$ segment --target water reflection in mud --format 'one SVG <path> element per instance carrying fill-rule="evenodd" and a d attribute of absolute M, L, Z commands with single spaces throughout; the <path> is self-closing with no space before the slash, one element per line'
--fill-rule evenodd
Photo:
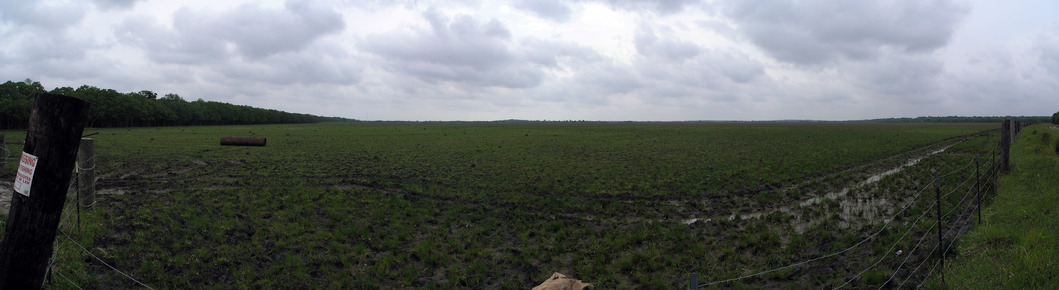
<path fill-rule="evenodd" d="M 957 143 L 955 143 L 946 146 L 922 156 L 911 158 L 899 166 L 870 176 L 864 180 L 847 187 L 802 201 L 794 205 L 781 207 L 760 211 L 732 214 L 726 217 L 728 221 L 754 219 L 758 219 L 773 213 L 780 213 L 793 215 L 791 223 L 797 233 L 802 233 L 812 226 L 818 224 L 832 215 L 826 213 L 831 213 L 837 216 L 840 228 L 848 228 L 852 226 L 875 224 L 888 222 L 889 216 L 893 213 L 895 205 L 892 201 L 886 198 L 862 197 L 850 197 L 850 192 L 878 182 L 888 176 L 896 174 L 909 167 L 914 166 L 924 159 L 943 152 Z M 685 224 L 690 224 L 698 222 L 709 222 L 713 220 L 708 218 L 689 218 L 680 221 Z M 819 209 L 824 212 L 824 217 L 805 217 L 802 213 Z M 838 200 L 836 209 L 831 206 L 821 210 L 825 202 Z"/>

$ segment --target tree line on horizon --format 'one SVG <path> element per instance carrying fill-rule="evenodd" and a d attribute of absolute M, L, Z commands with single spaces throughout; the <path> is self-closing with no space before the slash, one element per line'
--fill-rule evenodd
<path fill-rule="evenodd" d="M 925 117 L 907 118 L 888 118 L 864 120 L 868 122 L 895 123 L 999 123 L 1006 119 L 1019 120 L 1026 124 L 1041 123 L 1047 123 L 1052 121 L 1053 117 L 1043 116 L 958 116 L 923 116 Z"/>
<path fill-rule="evenodd" d="M 21 82 L 8 81 L 0 85 L 0 129 L 23 129 L 27 127 L 34 98 L 39 93 L 53 93 L 82 99 L 90 103 L 88 127 L 138 127 L 161 126 L 218 125 L 269 124 L 298 123 L 333 122 L 355 121 L 351 119 L 336 117 L 324 117 L 307 114 L 294 113 L 205 100 L 187 101 L 176 94 L 166 94 L 160 98 L 155 92 L 145 90 L 137 92 L 121 93 L 111 89 L 105 89 L 87 85 L 83 85 L 75 89 L 70 87 L 59 87 L 47 92 L 40 83 L 28 79 Z"/>

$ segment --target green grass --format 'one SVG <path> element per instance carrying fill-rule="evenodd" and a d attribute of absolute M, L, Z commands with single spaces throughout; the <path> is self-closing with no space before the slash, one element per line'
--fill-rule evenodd
<path fill-rule="evenodd" d="M 835 200 L 807 210 L 805 217 L 824 221 L 794 234 L 789 215 L 771 214 L 761 219 L 682 224 L 682 218 L 712 218 L 793 203 L 867 177 L 865 172 L 905 163 L 912 150 L 952 143 L 952 138 L 995 128 L 989 124 L 824 124 L 464 123 L 358 123 L 332 124 L 105 129 L 86 129 L 95 133 L 101 189 L 124 189 L 125 194 L 103 194 L 94 210 L 82 212 L 81 232 L 63 224 L 76 240 L 113 265 L 157 288 L 529 288 L 558 271 L 604 288 L 683 288 L 691 272 L 698 272 L 702 282 L 734 277 L 799 261 L 854 244 L 874 227 L 839 228 L 834 221 L 840 204 Z M 964 166 L 970 157 L 991 147 L 996 137 L 975 137 L 878 184 L 877 194 L 890 198 L 921 187 L 923 176 Z M 60 245 L 57 271 L 88 288 L 124 288 L 136 286 L 68 243 Z M 833 285 L 876 254 L 877 243 L 835 259 L 857 261 L 798 285 L 805 287 Z M 732 285 L 758 287 L 812 273 L 803 267 Z M 267 136 L 267 147 L 219 147 L 220 136 Z M 876 269 L 854 283 L 874 284 L 888 272 Z M 49 288 L 71 288 L 63 279 L 54 279 Z M 901 233 L 888 233 L 879 243 L 895 240 Z M 797 184 L 796 191 L 784 193 L 781 188 Z"/>
<path fill-rule="evenodd" d="M 955 257 L 946 263 L 945 280 L 949 288 L 964 289 L 1052 289 L 1059 285 L 1059 205 L 1059 153 L 1051 149 L 1057 146 L 1056 136 L 1059 130 L 1055 124 L 1038 124 L 1023 129 L 1016 143 L 1011 147 L 1012 172 L 999 178 L 999 194 L 982 211 L 983 224 L 975 228 L 957 243 Z M 941 282 L 936 276 L 928 285 L 932 288 L 940 288 Z"/>

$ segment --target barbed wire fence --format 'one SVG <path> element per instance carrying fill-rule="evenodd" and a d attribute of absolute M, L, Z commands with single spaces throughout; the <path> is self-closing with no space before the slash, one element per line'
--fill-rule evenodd
<path fill-rule="evenodd" d="M 978 212 L 980 222 L 981 199 L 984 194 L 982 187 L 988 185 L 988 191 L 995 192 L 995 182 L 999 174 L 1000 164 L 995 161 L 1000 153 L 995 145 L 990 151 L 973 157 L 965 166 L 934 177 L 934 182 L 925 185 L 915 193 L 910 202 L 889 218 L 871 235 L 844 249 L 787 265 L 737 277 L 705 283 L 692 283 L 690 288 L 694 289 L 728 283 L 752 278 L 778 271 L 797 267 L 845 254 L 868 243 L 890 228 L 899 217 L 915 205 L 930 187 L 935 187 L 939 193 L 934 202 L 922 209 L 922 213 L 911 223 L 901 236 L 888 247 L 886 251 L 869 266 L 859 271 L 853 276 L 834 288 L 839 289 L 850 285 L 865 273 L 875 268 L 892 255 L 897 256 L 901 254 L 893 251 L 936 206 L 938 214 L 936 221 L 923 231 L 915 245 L 879 286 L 880 290 L 888 286 L 902 288 L 919 273 L 931 258 L 937 256 L 930 269 L 925 272 L 916 287 L 921 287 L 943 264 L 945 254 L 950 251 L 960 233 L 973 218 L 973 213 Z M 94 260 L 139 286 L 149 289 L 153 288 L 107 262 L 89 250 L 62 228 L 72 214 L 71 209 L 76 207 L 79 212 L 80 202 L 73 202 L 74 206 L 65 208 L 57 231 L 63 235 L 62 239 L 57 238 L 53 245 L 54 251 L 47 268 L 73 287 L 79 289 L 83 288 L 56 268 L 59 253 L 68 241 Z M 893 285 L 904 267 L 920 248 L 928 236 L 935 231 L 940 238 L 915 268 L 906 270 L 901 284 Z M 974 172 L 943 196 L 940 195 L 940 179 L 969 170 L 973 166 Z M 970 180 L 975 180 L 956 204 L 951 206 L 946 213 L 941 214 L 943 201 L 969 184 Z M 0 143 L 0 161 L 14 159 L 10 154 L 6 144 Z M 990 163 L 979 162 L 983 156 L 990 156 Z M 945 232 L 940 232 L 944 222 L 948 222 Z M 77 170 L 91 170 L 95 168 L 94 161 L 92 168 L 77 168 Z M 949 218 L 957 209 L 961 209 L 957 216 Z M 75 185 L 80 186 L 81 182 L 75 179 Z M 697 282 L 697 273 L 691 280 Z M 981 174 L 983 167 L 985 174 Z"/>
<path fill-rule="evenodd" d="M 119 274 L 136 285 L 149 289 L 153 288 L 114 266 L 94 253 L 75 239 L 68 231 L 72 227 L 77 229 L 76 234 L 80 233 L 81 225 L 80 221 L 81 207 L 86 205 L 81 202 L 83 188 L 89 186 L 95 186 L 95 180 L 82 180 L 81 173 L 96 170 L 96 154 L 91 154 L 75 164 L 71 187 L 67 194 L 67 202 L 63 209 L 62 216 L 57 227 L 57 236 L 53 243 L 53 252 L 47 266 L 49 277 L 44 281 L 45 285 L 50 282 L 60 282 L 49 275 L 53 273 L 74 288 L 84 289 L 63 273 L 58 264 L 59 256 L 69 242 L 86 255 L 86 263 L 93 260 L 110 270 Z M 76 216 L 77 225 L 70 225 L 67 221 Z M 87 167 L 80 161 L 85 161 L 88 165 Z M 72 203 L 70 194 L 74 198 Z M 88 204 L 89 209 L 93 204 Z"/>
<path fill-rule="evenodd" d="M 854 282 L 867 272 L 876 268 L 893 255 L 892 263 L 898 265 L 889 270 L 878 288 L 902 288 L 917 276 L 922 278 L 915 288 L 920 287 L 934 275 L 939 273 L 939 267 L 943 268 L 945 255 L 949 252 L 960 234 L 968 230 L 968 225 L 973 219 L 974 213 L 978 213 L 980 224 L 982 197 L 988 192 L 996 193 L 996 181 L 1002 166 L 996 161 L 1000 154 L 998 144 L 987 152 L 972 157 L 966 165 L 943 174 L 932 176 L 933 181 L 924 185 L 912 196 L 911 201 L 888 219 L 874 232 L 850 246 L 838 251 L 820 255 L 806 260 L 741 276 L 704 283 L 698 283 L 698 273 L 693 274 L 689 285 L 690 289 L 720 285 L 753 278 L 783 270 L 802 266 L 844 254 L 860 247 L 878 238 L 881 233 L 888 230 L 900 230 L 895 222 L 921 200 L 924 193 L 934 186 L 936 195 L 933 203 L 918 209 L 922 212 L 912 221 L 904 224 L 907 228 L 900 237 L 893 241 L 879 257 L 868 261 L 871 265 L 861 268 L 851 277 L 834 287 L 838 289 L 849 286 L 866 287 L 870 285 L 858 285 Z M 967 174 L 965 178 L 942 195 L 941 190 L 941 180 L 958 174 Z M 893 251 L 911 234 L 920 236 L 910 251 Z M 921 247 L 929 236 L 937 236 L 937 241 L 928 253 L 923 254 L 926 248 Z M 914 269 L 903 269 L 918 253 L 922 258 Z M 928 226 L 920 224 L 931 212 L 935 213 L 936 220 Z M 925 273 L 921 273 L 922 267 L 932 259 L 935 261 Z M 962 194 L 958 201 L 951 202 L 946 211 L 946 202 L 955 198 L 952 194 Z M 920 232 L 912 234 L 918 227 L 926 227 Z M 981 162 L 987 155 L 990 159 L 988 163 Z M 906 255 L 898 264 L 897 260 L 902 254 Z"/>
<path fill-rule="evenodd" d="M 67 205 L 63 211 L 63 216 L 58 226 L 58 232 L 63 237 L 57 237 L 53 245 L 53 254 L 48 265 L 49 273 L 54 273 L 64 280 L 73 287 L 79 289 L 84 289 L 64 274 L 57 266 L 58 257 L 66 244 L 68 242 L 72 243 L 76 248 L 110 270 L 119 274 L 135 284 L 148 289 L 155 289 L 112 265 L 105 260 L 101 258 L 79 242 L 70 234 L 64 226 L 71 227 L 66 222 L 73 216 L 79 216 L 80 212 L 74 213 L 75 208 L 79 209 L 82 206 L 78 200 Z M 80 187 L 80 181 L 75 177 L 75 187 Z M 74 189 L 79 191 L 79 188 Z"/>

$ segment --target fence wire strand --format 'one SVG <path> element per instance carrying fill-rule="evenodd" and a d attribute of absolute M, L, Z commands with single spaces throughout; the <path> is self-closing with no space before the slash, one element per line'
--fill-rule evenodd
<path fill-rule="evenodd" d="M 922 188 L 913 198 L 911 202 L 900 210 L 897 214 L 893 215 L 880 229 L 868 237 L 845 249 L 837 252 L 821 256 L 804 261 L 777 268 L 739 277 L 702 284 L 698 287 L 704 287 L 729 282 L 753 277 L 773 272 L 806 264 L 819 260 L 839 255 L 849 251 L 872 239 L 886 229 L 886 227 L 905 211 L 915 203 L 922 194 L 930 186 L 928 185 Z"/>
<path fill-rule="evenodd" d="M 863 270 L 853 277 L 848 280 L 840 286 L 833 288 L 835 289 L 839 289 L 844 287 L 850 283 L 857 278 L 859 278 L 862 274 L 875 267 L 888 256 L 899 243 L 915 228 L 918 223 L 926 214 L 930 212 L 929 209 L 934 207 L 935 205 L 940 206 L 936 200 L 935 203 L 927 207 L 919 217 L 910 225 L 908 230 L 899 238 L 895 241 L 882 257 L 881 257 L 871 266 Z"/>
<path fill-rule="evenodd" d="M 56 271 L 56 275 L 57 274 L 64 279 L 70 284 L 74 287 L 78 289 L 82 289 L 83 290 L 83 288 L 78 285 L 70 279 L 68 278 L 59 271 Z"/>
<path fill-rule="evenodd" d="M 931 276 L 934 272 L 934 271 L 940 263 L 942 261 L 938 260 L 937 260 L 924 278 L 915 288 L 918 289 L 922 288 L 923 284 L 927 281 L 928 281 Z"/>
<path fill-rule="evenodd" d="M 80 244 L 64 231 L 60 229 L 59 232 L 63 234 L 68 240 L 81 249 L 86 253 L 112 270 L 124 276 L 130 280 L 146 288 L 154 290 L 155 289 L 145 284 L 134 278 L 122 271 L 112 266 L 97 256 Z"/>
<path fill-rule="evenodd" d="M 930 260 L 929 258 L 930 258 L 939 247 L 940 245 L 936 244 L 935 245 L 922 261 L 921 261 L 917 267 L 910 272 L 898 287 L 899 288 L 903 288 L 904 285 L 913 277 L 926 262 Z M 924 237 L 926 236 L 925 234 Z"/>
<path fill-rule="evenodd" d="M 869 267 L 860 272 L 835 289 L 842 288 L 848 285 L 869 270 L 876 267 L 891 254 L 893 250 L 918 224 L 921 219 L 935 206 L 942 207 L 939 201 L 944 200 L 964 187 L 971 180 L 975 180 L 978 190 L 973 186 L 969 187 L 962 199 L 939 219 L 945 219 L 964 204 L 969 196 L 978 197 L 981 193 L 982 177 L 988 177 L 995 188 L 995 180 L 998 175 L 999 162 L 992 162 L 999 153 L 997 149 L 1000 145 L 994 145 L 989 151 L 975 156 L 969 160 L 966 165 L 936 177 L 939 183 L 941 179 L 968 169 L 974 166 L 974 170 L 981 170 L 984 166 L 989 166 L 985 176 L 979 175 L 977 179 L 971 174 L 937 201 L 923 209 L 923 214 L 910 224 L 909 229 L 893 243 L 886 253 Z M 926 185 L 916 193 L 910 202 L 894 215 L 875 232 L 857 243 L 843 250 L 780 267 L 738 277 L 699 284 L 698 287 L 705 287 L 754 277 L 806 264 L 843 254 L 873 239 L 888 228 L 894 220 L 918 201 L 920 196 L 934 184 L 932 183 Z M 929 234 L 935 230 L 940 231 L 939 223 L 935 221 L 923 234 L 915 246 L 901 262 L 893 273 L 880 287 L 881 289 L 898 276 L 899 272 L 912 256 Z M 948 236 L 952 230 L 962 227 L 973 217 L 969 214 L 976 209 L 980 210 L 981 204 L 976 205 L 973 201 L 966 205 L 961 213 L 942 235 L 942 237 Z M 922 267 L 929 259 L 942 245 L 936 244 L 915 269 L 911 269 L 898 287 L 903 287 Z M 940 263 L 939 259 L 916 288 L 920 288 L 928 280 Z M 991 156 L 990 165 L 984 163 L 976 164 L 979 157 Z M 941 254 L 947 253 L 957 239 L 953 237 Z"/>
<path fill-rule="evenodd" d="M 904 264 L 912 257 L 914 252 L 919 249 L 919 247 L 926 238 L 927 234 L 924 234 L 919 240 L 912 250 L 909 251 L 905 258 L 893 272 L 887 280 L 882 283 L 878 289 L 884 288 L 891 280 L 897 276 L 899 272 L 903 267 Z M 931 227 L 926 230 L 926 233 L 932 232 L 930 231 L 939 225 L 936 221 Z M 909 274 L 913 274 L 913 272 Z"/>
<path fill-rule="evenodd" d="M 953 229 L 958 228 L 957 224 L 960 223 L 958 227 L 961 227 L 967 223 L 971 218 L 970 214 L 974 212 L 972 209 L 976 209 L 979 207 L 973 207 L 974 203 L 969 203 L 962 213 L 960 218 L 957 218 L 957 222 L 955 222 L 950 226 L 946 232 L 942 234 L 943 237 L 948 236 Z M 901 288 L 909 279 L 915 275 L 915 274 L 924 263 L 929 260 L 929 257 L 937 250 L 939 245 L 936 244 L 934 248 L 932 248 L 931 252 L 926 255 L 928 259 L 924 259 L 914 270 L 910 271 L 906 277 L 898 287 Z M 897 276 L 899 271 L 911 256 L 909 256 L 898 266 L 893 275 L 887 281 L 880 285 L 879 289 L 881 289 L 887 285 L 891 280 Z M 910 251 L 910 254 L 915 251 L 925 238 L 932 230 L 928 229 L 924 234 L 920 241 L 912 251 Z M 947 252 L 949 247 L 957 240 L 953 237 L 949 245 L 943 253 Z M 973 196 L 977 197 L 980 193 L 977 193 Z M 959 208 L 959 204 L 953 208 Z M 971 194 L 968 194 L 964 197 L 968 196 Z M 934 225 L 930 228 L 933 229 Z M 938 230 L 941 231 L 940 227 Z M 937 224 L 935 222 L 935 227 Z"/>
<path fill-rule="evenodd" d="M 901 284 L 898 285 L 898 288 L 902 288 L 919 270 L 930 259 L 924 259 L 917 267 L 910 272 L 906 278 L 902 280 Z M 990 168 L 988 175 L 989 179 L 995 181 L 999 164 L 994 162 Z M 930 276 L 941 261 L 936 261 L 934 265 L 930 271 L 921 283 L 916 286 L 916 288 L 920 288 L 926 280 L 928 280 Z M 929 258 L 934 254 L 940 246 L 940 244 L 936 244 L 926 256 Z M 963 223 L 966 223 L 969 218 L 967 219 L 961 219 Z M 943 236 L 948 234 L 953 227 L 950 228 Z M 995 146 L 991 152 L 991 153 L 995 154 Z M 980 210 L 981 205 L 979 204 L 976 209 Z M 977 192 L 976 197 L 981 194 L 981 192 Z M 972 213 L 974 211 L 968 211 L 968 213 Z M 947 252 L 948 247 L 947 245 L 946 250 Z M 924 238 L 926 235 L 924 233 Z M 953 243 L 955 240 L 953 238 Z M 885 286 L 885 283 L 882 285 Z"/>
<path fill-rule="evenodd" d="M 924 278 L 916 287 L 916 289 L 922 288 L 926 281 L 931 277 L 935 270 L 941 262 L 940 258 L 939 260 L 935 261 L 934 265 Z M 941 253 L 940 255 L 943 255 L 948 252 L 952 245 L 957 241 L 954 237 L 946 247 Z M 971 218 L 967 217 L 969 218 L 957 222 L 967 223 L 965 222 Z M 936 245 L 935 250 L 940 246 L 941 245 Z M 950 231 L 954 227 L 950 227 Z M 915 273 L 913 272 L 909 277 Z M 934 250 L 930 253 L 933 254 Z M 949 232 L 947 230 L 946 234 Z M 944 271 L 944 269 L 941 270 Z M 955 222 L 954 225 L 955 227 Z M 903 287 L 903 282 L 902 285 Z"/>

